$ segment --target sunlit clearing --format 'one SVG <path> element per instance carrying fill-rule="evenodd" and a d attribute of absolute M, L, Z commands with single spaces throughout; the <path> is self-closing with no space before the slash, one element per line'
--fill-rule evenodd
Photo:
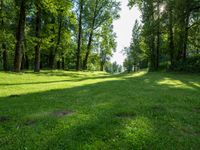
<path fill-rule="evenodd" d="M 145 75 L 146 73 L 147 75 L 147 71 L 141 71 L 136 73 L 130 74 L 131 75 L 127 77 L 141 77 Z"/>

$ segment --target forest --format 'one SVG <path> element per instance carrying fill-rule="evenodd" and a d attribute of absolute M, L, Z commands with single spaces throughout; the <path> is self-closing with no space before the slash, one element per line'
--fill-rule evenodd
<path fill-rule="evenodd" d="M 113 30 L 113 21 L 119 18 L 120 6 L 120 2 L 113 0 L 61 0 L 57 1 L 51 0 L 1 0 L 1 10 L 0 12 L 1 26 L 0 30 L 1 54 L 0 68 L 5 71 L 9 70 L 17 72 L 31 69 L 38 73 L 42 69 L 85 70 L 104 70 L 108 71 L 122 69 L 116 64 L 111 64 L 110 59 L 115 51 L 117 45 L 116 38 L 116 34 Z M 141 23 L 136 20 L 132 33 L 132 39 L 129 47 L 125 47 L 123 51 L 127 57 L 124 63 L 125 69 L 130 72 L 135 69 L 148 68 L 155 71 L 161 68 L 178 71 L 196 72 L 200 72 L 200 42 L 200 0 L 129 0 L 129 8 L 136 6 L 142 11 Z"/>
<path fill-rule="evenodd" d="M 200 0 L 0 0 L 0 150 L 200 150 Z"/>
<path fill-rule="evenodd" d="M 128 71 L 132 71 L 133 67 L 137 70 L 137 68 L 149 67 L 153 71 L 159 70 L 159 68 L 163 68 L 175 71 L 195 72 L 199 72 L 200 66 L 200 1 L 198 0 L 144 0 L 129 0 L 129 6 L 132 7 L 137 4 L 142 13 L 142 25 L 136 20 L 132 33 L 132 41 L 129 47 L 125 47 L 124 51 L 128 56 L 124 63 Z"/>
<path fill-rule="evenodd" d="M 11 70 L 18 72 L 25 69 L 33 69 L 36 73 L 45 68 L 54 69 L 99 70 L 103 70 L 104 66 L 114 50 L 116 46 L 115 37 L 113 30 L 112 22 L 119 17 L 118 12 L 120 8 L 119 2 L 107 0 L 61 0 L 57 1 L 51 0 L 1 0 L 1 27 L 0 29 L 1 35 L 0 39 L 1 43 L 1 68 L 6 71 Z"/>

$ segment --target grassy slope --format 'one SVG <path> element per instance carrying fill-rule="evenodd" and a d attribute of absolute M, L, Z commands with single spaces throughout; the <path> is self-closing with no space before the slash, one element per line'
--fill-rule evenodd
<path fill-rule="evenodd" d="M 11 149 L 35 149 L 39 150 L 50 149 L 143 149 L 194 149 L 198 150 L 200 147 L 200 77 L 197 75 L 188 75 L 164 73 L 151 73 L 141 72 L 134 74 L 111 76 L 101 72 L 93 73 L 87 73 L 65 72 L 57 71 L 51 72 L 45 71 L 39 74 L 28 73 L 22 74 L 0 73 L 0 149 L 4 150 Z M 65 111 L 69 113 L 63 116 L 55 113 L 59 111 Z"/>

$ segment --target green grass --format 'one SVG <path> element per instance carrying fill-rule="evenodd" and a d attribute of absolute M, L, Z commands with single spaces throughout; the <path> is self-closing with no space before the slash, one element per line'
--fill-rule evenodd
<path fill-rule="evenodd" d="M 0 150 L 19 149 L 34 150 L 57 149 L 55 150 L 67 149 L 106 149 L 110 150 L 125 149 L 161 149 L 177 150 L 186 149 L 199 150 L 200 146 L 200 76 L 196 75 L 160 72 L 150 73 L 144 71 L 133 74 L 111 75 L 101 72 L 85 72 L 44 71 L 36 75 L 30 72 L 18 74 L 0 72 Z"/>

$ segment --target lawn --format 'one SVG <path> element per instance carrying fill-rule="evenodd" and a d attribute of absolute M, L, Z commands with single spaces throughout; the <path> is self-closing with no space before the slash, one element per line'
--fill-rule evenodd
<path fill-rule="evenodd" d="M 40 150 L 83 149 L 87 150 L 102 149 L 114 150 L 121 149 L 160 149 L 179 150 L 183 149 L 188 150 L 200 150 L 200 75 L 159 72 L 150 72 L 142 71 L 137 73 L 116 75 L 111 75 L 101 72 L 77 72 L 55 71 L 43 71 L 37 75 L 31 72 L 17 74 L 13 73 L 0 73 L 0 150 Z"/>

